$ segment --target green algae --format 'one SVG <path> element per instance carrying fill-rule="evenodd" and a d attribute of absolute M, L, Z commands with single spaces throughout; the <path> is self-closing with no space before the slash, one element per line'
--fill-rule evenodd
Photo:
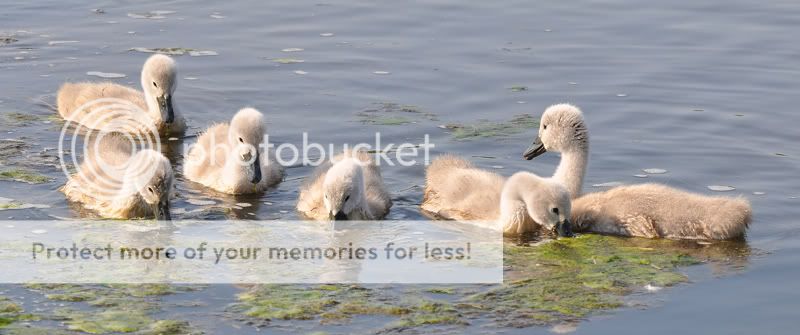
<path fill-rule="evenodd" d="M 66 122 L 60 115 L 54 114 L 49 114 L 51 115 L 44 116 L 41 120 L 45 122 L 49 122 L 53 123 L 57 125 L 62 125 L 66 123 Z"/>
<path fill-rule="evenodd" d="M 33 123 L 51 121 L 51 115 L 40 115 L 27 113 L 15 112 L 3 114 L 3 118 L 7 125 L 18 127 L 21 126 L 27 126 Z"/>
<path fill-rule="evenodd" d="M 458 324 L 467 325 L 468 323 L 463 317 L 456 307 L 449 303 L 425 300 L 412 304 L 414 312 L 404 316 L 397 322 L 393 323 L 390 327 L 416 327 L 425 325 L 446 324 Z"/>
<path fill-rule="evenodd" d="M 402 117 L 384 117 L 380 118 L 375 118 L 370 120 L 369 123 L 370 123 L 378 125 L 402 125 L 412 123 L 412 120 Z"/>
<path fill-rule="evenodd" d="M 456 293 L 454 289 L 452 288 L 433 288 L 425 290 L 426 292 L 436 294 L 441 294 L 452 295 Z"/>
<path fill-rule="evenodd" d="M 358 286 L 336 285 L 305 286 L 295 285 L 273 285 L 255 286 L 241 294 L 233 310 L 251 318 L 268 321 L 285 320 L 309 320 L 324 323 L 333 321 L 345 322 L 359 315 L 379 315 L 392 319 L 384 326 L 384 331 L 398 331 L 435 326 L 461 327 L 469 324 L 474 319 L 488 319 L 502 326 L 513 327 L 526 327 L 534 325 L 548 325 L 575 320 L 623 306 L 628 294 L 645 291 L 647 287 L 669 287 L 689 280 L 680 271 L 681 267 L 697 264 L 705 260 L 715 261 L 729 259 L 731 254 L 715 248 L 706 248 L 674 241 L 631 239 L 594 235 L 582 235 L 576 238 L 545 241 L 532 246 L 519 246 L 507 243 L 504 249 L 506 271 L 504 284 L 460 289 L 456 287 L 432 287 L 393 289 L 374 289 Z M 429 294 L 446 295 L 447 301 L 428 298 Z M 731 250 L 728 245 L 721 250 Z"/>
<path fill-rule="evenodd" d="M 133 309 L 107 309 L 100 311 L 85 312 L 66 309 L 56 310 L 56 315 L 63 318 L 69 330 L 78 331 L 93 334 L 118 333 L 126 333 L 138 331 L 145 328 L 154 321 L 147 316 L 145 312 Z"/>
<path fill-rule="evenodd" d="M 120 297 L 98 296 L 100 297 L 95 296 L 94 298 L 83 300 L 88 302 L 87 304 L 94 307 L 113 307 L 124 306 L 131 301 L 129 298 Z"/>
<path fill-rule="evenodd" d="M 646 285 L 663 287 L 670 286 L 687 281 L 687 277 L 678 271 L 678 267 L 699 264 L 698 260 L 686 253 L 677 250 L 649 248 L 632 245 L 628 239 L 595 235 L 584 235 L 571 239 L 560 239 L 543 243 L 534 247 L 506 246 L 504 250 L 506 266 L 510 269 L 506 276 L 507 284 L 470 296 L 467 300 L 477 304 L 501 324 L 519 326 L 539 325 L 585 317 L 596 312 L 617 308 L 623 305 L 625 296 L 636 291 L 643 291 Z"/>
<path fill-rule="evenodd" d="M 382 304 L 364 301 L 347 301 L 340 304 L 336 309 L 326 312 L 320 315 L 323 319 L 332 320 L 349 319 L 354 316 L 359 315 L 381 315 L 392 316 L 405 315 L 412 312 L 409 308 L 401 306 L 394 306 L 387 304 Z"/>
<path fill-rule="evenodd" d="M 601 288 L 623 294 L 631 287 L 644 285 L 649 283 L 667 285 L 674 284 L 685 280 L 684 275 L 675 275 L 677 267 L 698 264 L 697 260 L 684 251 L 642 247 L 630 244 L 629 239 L 587 234 L 571 239 L 560 239 L 543 243 L 535 247 L 521 247 L 509 245 L 505 249 L 505 264 L 520 272 L 525 280 L 533 274 L 548 273 L 559 276 L 565 275 L 572 276 L 574 282 L 583 286 Z"/>
<path fill-rule="evenodd" d="M 52 130 L 59 130 L 64 123 L 64 120 L 59 115 L 50 113 L 46 114 L 38 114 L 31 112 L 26 113 L 22 112 L 11 112 L 0 114 L 0 125 L 11 128 L 30 126 L 36 124 L 50 124 Z"/>
<path fill-rule="evenodd" d="M 6 202 L 8 203 L 4 203 L 0 204 L 0 210 L 14 209 L 18 209 L 22 207 L 24 205 L 23 204 L 16 202 Z"/>
<path fill-rule="evenodd" d="M 28 289 L 55 291 L 44 296 L 51 300 L 57 301 L 78 302 L 88 302 L 88 304 L 95 306 L 113 306 L 122 305 L 133 300 L 130 298 L 141 298 L 155 296 L 161 296 L 173 294 L 179 292 L 179 290 L 169 285 L 163 284 L 119 284 L 95 286 L 91 285 L 49 284 L 41 284 L 37 285 L 29 285 Z"/>
<path fill-rule="evenodd" d="M 24 309 L 18 304 L 6 297 L 0 296 L 0 331 L 6 332 L 6 328 L 13 326 L 16 322 L 23 321 L 31 321 L 38 320 L 38 317 L 34 315 L 24 313 Z"/>
<path fill-rule="evenodd" d="M 11 301 L 7 300 L 7 298 L 1 297 L 0 298 L 0 314 L 18 314 L 22 312 L 23 310 L 20 306 L 15 303 Z"/>
<path fill-rule="evenodd" d="M 135 294 L 141 289 L 135 288 L 141 285 L 88 285 L 66 284 L 29 284 L 25 286 L 30 290 L 41 292 L 49 300 L 65 302 L 84 302 L 90 306 L 95 307 L 109 308 L 118 307 L 129 307 L 134 306 L 141 311 L 149 311 L 154 309 L 154 305 L 140 298 L 146 295 L 139 294 Z"/>
<path fill-rule="evenodd" d="M 24 169 L 34 169 L 43 167 L 54 168 L 61 168 L 61 163 L 55 149 L 42 149 L 37 152 L 30 152 L 32 139 L 24 137 L 16 139 L 0 139 L 0 165 L 4 165 L 9 168 L 14 167 L 22 173 L 32 175 L 36 173 L 23 170 Z"/>
<path fill-rule="evenodd" d="M 57 284 L 26 284 L 27 289 L 44 293 L 46 298 L 56 301 L 75 302 L 87 302 L 90 306 L 106 307 L 110 307 L 142 302 L 141 298 L 153 297 L 169 295 L 196 289 L 190 286 L 182 287 L 178 287 L 165 284 L 119 284 L 97 285 Z"/>
<path fill-rule="evenodd" d="M 189 288 L 180 288 L 166 284 L 115 284 L 108 286 L 112 289 L 124 292 L 124 294 L 134 297 L 138 297 L 161 296 L 174 294 L 183 291 L 191 289 Z"/>
<path fill-rule="evenodd" d="M 144 335 L 157 335 L 188 334 L 192 333 L 191 328 L 189 323 L 185 321 L 175 320 L 159 320 L 154 322 L 146 329 L 138 333 Z"/>
<path fill-rule="evenodd" d="M 52 179 L 46 176 L 33 172 L 22 169 L 13 169 L 0 172 L 0 180 L 4 180 L 22 182 L 30 184 L 41 184 L 46 183 L 52 181 Z"/>
<path fill-rule="evenodd" d="M 83 302 L 90 306 L 90 310 L 82 309 L 78 310 L 68 307 L 55 310 L 49 319 L 62 321 L 69 331 L 97 334 L 125 333 L 148 334 L 184 334 L 193 333 L 188 322 L 179 320 L 156 320 L 151 314 L 160 311 L 158 301 L 159 297 L 197 289 L 201 286 L 174 286 L 163 284 L 115 284 L 111 285 L 39 284 L 28 284 L 24 286 L 30 290 L 43 293 L 46 298 L 50 300 L 70 303 Z M 51 329 L 31 327 L 26 328 L 16 327 L 12 333 L 51 333 Z"/>
<path fill-rule="evenodd" d="M 326 292 L 334 292 L 336 291 L 320 290 L 272 289 L 271 285 L 264 288 L 266 289 L 245 293 L 238 298 L 249 305 L 245 312 L 245 315 L 256 318 L 263 319 L 285 319 L 308 320 L 313 318 L 317 315 L 321 314 L 329 307 L 333 307 L 339 303 L 332 298 L 328 298 Z"/>
<path fill-rule="evenodd" d="M 486 120 L 479 120 L 473 124 L 448 124 L 443 127 L 449 130 L 453 138 L 457 140 L 465 140 L 481 138 L 502 137 L 520 133 L 527 130 L 538 127 L 538 119 L 528 114 L 522 114 L 514 116 L 510 121 L 498 122 Z"/>
<path fill-rule="evenodd" d="M 73 292 L 69 293 L 63 293 L 47 294 L 45 298 L 56 301 L 76 302 L 87 301 L 97 299 L 96 294 L 89 292 Z"/>
<path fill-rule="evenodd" d="M 68 330 L 92 334 L 133 333 L 140 335 L 167 335 L 190 334 L 195 333 L 188 322 L 180 320 L 154 320 L 145 313 L 131 309 L 108 309 L 98 312 L 86 312 L 62 309 L 55 312 L 63 318 Z"/>
<path fill-rule="evenodd" d="M 356 114 L 359 120 L 363 124 L 367 124 L 391 126 L 405 125 L 409 124 L 418 123 L 424 121 L 436 121 L 437 118 L 435 114 L 423 111 L 417 106 L 401 104 L 390 102 L 382 102 L 378 103 L 374 103 L 369 107 L 361 111 Z"/>
<path fill-rule="evenodd" d="M 240 304 L 233 305 L 233 309 L 251 318 L 268 321 L 277 320 L 316 320 L 322 323 L 334 321 L 345 321 L 359 315 L 380 315 L 396 318 L 388 327 L 390 328 L 416 326 L 427 324 L 449 324 L 466 323 L 451 304 L 428 299 L 392 297 L 387 290 L 368 289 L 360 286 L 334 285 L 313 286 L 307 287 L 292 285 L 260 285 L 253 288 L 239 295 Z"/>
<path fill-rule="evenodd" d="M 8 210 L 21 209 L 37 208 L 38 209 L 49 208 L 49 205 L 24 203 L 17 201 L 13 199 L 5 198 L 0 197 L 0 211 Z"/>
<path fill-rule="evenodd" d="M 29 147 L 25 141 L 19 140 L 8 139 L 0 140 L 0 163 L 6 162 L 9 158 L 18 157 Z"/>

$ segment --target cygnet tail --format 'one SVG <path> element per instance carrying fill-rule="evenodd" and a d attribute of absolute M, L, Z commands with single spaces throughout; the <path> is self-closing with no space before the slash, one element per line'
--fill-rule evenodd
<path fill-rule="evenodd" d="M 726 198 L 720 197 L 712 200 L 707 209 L 708 211 L 706 217 L 711 218 L 708 225 L 706 234 L 713 239 L 728 239 L 740 237 L 744 235 L 752 220 L 752 209 L 748 200 L 742 197 L 734 198 Z"/>

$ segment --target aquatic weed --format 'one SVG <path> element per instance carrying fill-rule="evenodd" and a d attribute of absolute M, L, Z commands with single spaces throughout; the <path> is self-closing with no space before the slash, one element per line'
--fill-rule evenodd
<path fill-rule="evenodd" d="M 400 299 L 393 297 L 385 290 L 376 290 L 354 285 L 325 285 L 308 287 L 296 285 L 259 285 L 239 295 L 240 303 L 234 306 L 234 310 L 238 311 L 251 318 L 262 320 L 317 320 L 324 322 L 348 320 L 357 315 L 382 315 L 399 318 L 388 327 L 395 327 L 439 323 L 454 323 L 463 321 L 453 307 L 448 303 L 415 297 Z"/>
<path fill-rule="evenodd" d="M 13 170 L 0 171 L 0 180 L 4 180 L 22 182 L 30 184 L 41 184 L 46 183 L 52 181 L 52 179 L 46 176 L 33 172 L 21 169 L 11 169 Z"/>
<path fill-rule="evenodd" d="M 466 299 L 479 304 L 500 323 L 521 325 L 526 319 L 531 324 L 547 324 L 556 321 L 581 318 L 598 311 L 616 308 L 622 305 L 624 296 L 638 290 L 642 290 L 645 285 L 668 286 L 687 281 L 687 277 L 678 271 L 678 267 L 697 264 L 698 260 L 681 251 L 630 246 L 627 239 L 595 235 L 583 235 L 572 239 L 560 239 L 543 243 L 535 247 L 505 246 L 505 263 L 512 271 L 506 276 L 511 280 L 505 285 L 472 296 Z"/>
<path fill-rule="evenodd" d="M 4 113 L 3 117 L 7 124 L 8 125 L 16 127 L 21 126 L 26 126 L 32 123 L 37 122 L 48 121 L 50 116 L 51 115 L 41 115 L 26 113 L 16 112 Z"/>
<path fill-rule="evenodd" d="M 466 140 L 478 138 L 503 137 L 519 133 L 534 128 L 538 128 L 539 123 L 538 119 L 528 114 L 521 114 L 513 117 L 509 121 L 503 122 L 495 122 L 487 120 L 479 120 L 473 124 L 448 124 L 443 127 L 449 130 L 453 138 L 457 140 Z"/>
<path fill-rule="evenodd" d="M 508 243 L 504 249 L 506 272 L 504 284 L 489 286 L 471 286 L 467 289 L 457 289 L 453 287 L 428 287 L 402 289 L 376 289 L 354 285 L 262 285 L 253 287 L 239 295 L 239 302 L 232 307 L 233 311 L 252 319 L 270 322 L 281 320 L 308 320 L 322 323 L 347 321 L 358 315 L 378 315 L 391 318 L 382 331 L 390 332 L 434 326 L 461 327 L 469 324 L 471 320 L 488 318 L 501 326 L 524 327 L 578 320 L 590 315 L 622 306 L 628 294 L 647 291 L 649 287 L 667 287 L 687 281 L 687 277 L 679 271 L 681 267 L 697 264 L 703 261 L 726 262 L 733 260 L 734 266 L 741 266 L 741 261 L 749 256 L 749 249 L 734 242 L 709 245 L 702 245 L 694 242 L 611 237 L 596 235 L 582 235 L 576 238 L 545 241 L 532 246 L 520 246 Z M 447 300 L 431 299 L 430 294 L 446 295 Z"/>
<path fill-rule="evenodd" d="M 193 286 L 177 286 L 162 284 L 143 284 L 87 285 L 65 284 L 26 284 L 27 289 L 43 293 L 47 299 L 55 301 L 72 302 L 84 302 L 89 306 L 96 309 L 86 310 L 82 309 L 78 310 L 68 307 L 55 310 L 53 316 L 46 316 L 50 319 L 62 320 L 69 330 L 95 334 L 120 333 L 137 332 L 137 334 L 185 334 L 192 333 L 189 322 L 178 320 L 157 320 L 150 315 L 159 310 L 156 300 L 148 299 L 150 297 L 162 296 L 200 288 Z M 54 329 L 32 327 L 34 328 L 15 328 L 12 333 L 20 332 L 24 333 L 28 330 L 49 334 L 58 331 Z"/>
<path fill-rule="evenodd" d="M 356 114 L 362 124 L 387 125 L 403 125 L 415 123 L 422 121 L 437 121 L 436 115 L 432 113 L 426 112 L 416 106 L 396 103 L 392 102 L 381 102 L 374 103 L 369 107 L 361 111 Z"/>
<path fill-rule="evenodd" d="M 0 330 L 5 330 L 5 328 L 17 322 L 22 321 L 29 321 L 38 320 L 38 317 L 34 315 L 24 313 L 24 309 L 18 304 L 6 297 L 0 295 Z"/>

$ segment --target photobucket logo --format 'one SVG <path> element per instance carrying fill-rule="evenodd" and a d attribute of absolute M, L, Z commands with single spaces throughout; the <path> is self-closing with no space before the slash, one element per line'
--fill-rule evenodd
<path fill-rule="evenodd" d="M 137 185 L 125 185 L 125 179 L 136 184 L 140 181 L 147 181 L 156 174 L 157 166 L 133 159 L 140 150 L 151 149 L 160 153 L 161 145 L 157 128 L 144 110 L 130 101 L 113 98 L 103 98 L 87 102 L 73 111 L 62 128 L 59 139 L 59 158 L 62 170 L 68 178 L 80 178 L 81 185 L 87 188 L 86 192 L 101 200 L 111 200 L 123 190 L 137 187 Z M 74 174 L 69 170 L 68 162 L 75 168 Z M 71 155 L 69 161 L 64 157 L 67 152 Z M 82 163 L 77 160 L 80 155 L 84 158 Z"/>
<path fill-rule="evenodd" d="M 204 161 L 208 161 L 211 165 L 223 165 L 235 162 L 244 167 L 252 165 L 258 156 L 260 160 L 273 161 L 285 167 L 298 165 L 309 166 L 319 166 L 329 161 L 334 163 L 337 154 L 348 151 L 362 151 L 374 155 L 375 165 L 402 166 L 408 167 L 422 164 L 429 165 L 430 157 L 430 149 L 436 147 L 430 140 L 429 135 L 425 134 L 422 143 L 385 143 L 380 132 L 375 133 L 374 142 L 336 145 L 331 143 L 312 142 L 307 132 L 303 132 L 300 146 L 290 142 L 282 143 L 277 145 L 271 142 L 269 135 L 265 135 L 257 145 L 229 140 L 233 145 L 226 143 L 214 143 L 215 139 L 211 137 L 209 142 L 189 145 L 184 152 L 191 152 L 187 157 L 196 163 Z M 238 159 L 231 160 L 227 157 L 234 157 Z"/>
<path fill-rule="evenodd" d="M 302 149 L 290 143 L 284 143 L 275 147 L 266 135 L 264 141 L 266 148 L 270 149 L 274 148 L 276 158 L 279 163 L 285 166 L 296 165 L 299 161 L 305 166 L 318 166 L 329 160 L 333 162 L 335 155 L 339 152 L 350 150 L 357 151 L 365 151 L 375 155 L 375 161 L 376 165 L 401 166 L 410 167 L 421 163 L 427 165 L 430 159 L 430 151 L 435 145 L 430 142 L 429 135 L 425 135 L 422 143 L 384 143 L 380 132 L 375 132 L 375 140 L 373 144 L 365 143 L 358 143 L 352 146 L 348 144 L 342 144 L 342 150 L 338 151 L 336 146 L 330 142 L 327 146 L 316 142 L 310 142 L 308 133 L 304 132 L 302 136 Z"/>

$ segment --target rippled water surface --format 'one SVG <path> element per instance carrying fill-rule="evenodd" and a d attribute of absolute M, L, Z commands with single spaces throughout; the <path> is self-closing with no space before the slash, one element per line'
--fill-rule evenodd
<path fill-rule="evenodd" d="M 598 190 L 606 183 L 660 182 L 701 193 L 748 197 L 755 215 L 745 245 L 755 251 L 733 274 L 720 275 L 707 268 L 688 268 L 692 282 L 645 299 L 649 308 L 625 308 L 595 316 L 577 326 L 577 333 L 609 333 L 641 328 L 654 333 L 792 333 L 797 324 L 800 278 L 800 139 L 797 95 L 800 90 L 800 45 L 796 41 L 800 18 L 800 5 L 793 1 L 682 1 L 659 4 L 634 1 L 470 2 L 443 0 L 416 7 L 392 1 L 343 3 L 234 1 L 212 4 L 183 1 L 143 1 L 79 3 L 68 1 L 6 1 L 0 9 L 0 138 L 25 141 L 24 154 L 2 155 L 0 168 L 23 167 L 53 179 L 37 185 L 0 180 L 0 196 L 46 207 L 0 211 L 2 219 L 80 218 L 90 214 L 68 204 L 57 189 L 67 181 L 53 157 L 61 127 L 50 108 L 59 85 L 66 81 L 106 80 L 137 86 L 141 66 L 148 55 L 135 48 L 188 48 L 196 52 L 177 56 L 180 80 L 174 103 L 188 119 L 191 135 L 216 122 L 227 121 L 240 107 L 254 106 L 266 114 L 270 136 L 276 142 L 301 143 L 303 131 L 322 143 L 370 143 L 377 131 L 385 142 L 419 142 L 429 133 L 436 154 L 453 151 L 505 176 L 523 169 L 549 176 L 560 158 L 551 153 L 529 162 L 519 156 L 537 131 L 510 123 L 494 136 L 465 137 L 444 125 L 482 125 L 508 122 L 525 113 L 537 117 L 551 103 L 570 102 L 582 107 L 589 124 L 592 147 L 585 191 Z M 173 217 L 196 219 L 297 218 L 294 208 L 298 188 L 311 167 L 288 168 L 286 181 L 266 195 L 233 197 L 212 193 L 179 177 L 177 198 L 173 203 Z M 252 330 L 244 323 L 221 316 L 239 288 L 214 286 L 181 298 L 203 301 L 202 308 L 172 308 L 164 313 L 184 319 L 209 332 Z M 425 167 L 383 167 L 395 203 L 389 219 L 418 219 Z M 191 138 L 169 142 L 165 152 L 180 172 L 182 145 L 195 141 Z M 312 324 L 301 330 L 346 331 L 352 328 Z M 358 319 L 351 326 L 372 328 L 374 320 Z M 549 332 L 549 327 L 533 327 L 509 332 Z M 4 290 L 24 296 L 22 288 L 5 286 Z M 458 330 L 478 333 L 487 329 L 467 326 Z M 719 194 L 716 186 L 728 186 L 735 189 Z"/>

